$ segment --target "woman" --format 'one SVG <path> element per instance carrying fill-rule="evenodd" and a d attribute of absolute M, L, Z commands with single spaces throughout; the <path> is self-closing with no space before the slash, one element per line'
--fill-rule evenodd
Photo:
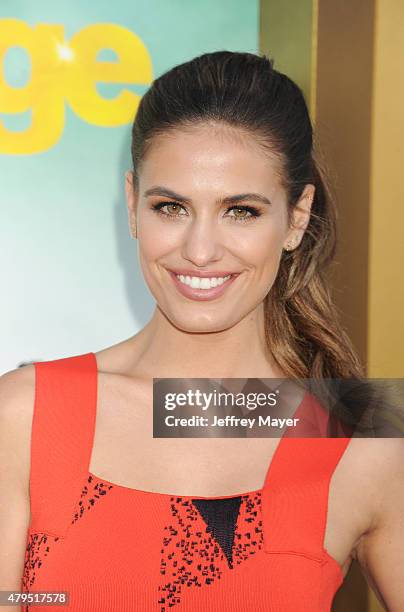
<path fill-rule="evenodd" d="M 32 591 L 68 591 L 71 610 L 222 610 L 327 611 L 354 557 L 388 611 L 404 610 L 403 566 L 404 456 L 402 440 L 260 438 L 168 439 L 152 437 L 152 378 L 361 378 L 363 371 L 330 298 L 325 272 L 335 250 L 335 206 L 313 156 L 312 128 L 302 91 L 264 56 L 223 51 L 202 55 L 169 71 L 155 81 L 140 103 L 133 127 L 133 170 L 125 178 L 130 225 L 147 285 L 157 302 L 151 321 L 137 335 L 102 351 L 30 366 L 6 374 L 1 382 L 3 452 L 1 528 L 2 542 L 2 583 L 5 588 L 22 588 Z M 296 404 L 299 411 L 308 399 L 305 394 Z"/>

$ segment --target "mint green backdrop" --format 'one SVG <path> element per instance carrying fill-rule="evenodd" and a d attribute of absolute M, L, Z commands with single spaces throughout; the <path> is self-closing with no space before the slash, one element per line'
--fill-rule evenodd
<path fill-rule="evenodd" d="M 61 138 L 48 150 L 32 154 L 0 154 L 0 236 L 2 271 L 2 298 L 0 302 L 1 336 L 0 372 L 4 372 L 24 362 L 62 357 L 97 350 L 135 334 L 150 319 L 154 302 L 145 285 L 137 262 L 136 243 L 130 239 L 124 195 L 124 171 L 130 167 L 130 123 L 114 127 L 100 127 L 80 119 L 66 103 L 65 125 Z M 148 0 L 99 0 L 95 2 L 40 0 L 1 0 L 0 19 L 15 18 L 33 26 L 37 24 L 60 24 L 64 26 L 66 42 L 83 27 L 98 23 L 122 25 L 140 37 L 151 58 L 153 78 L 175 65 L 202 53 L 221 49 L 258 52 L 258 2 L 254 0 L 194 0 L 190 1 Z M 30 78 L 30 55 L 15 46 L 3 54 L 0 70 L 9 87 L 22 87 Z M 30 126 L 30 111 L 15 113 L 3 112 L 0 86 L 0 122 L 9 131 L 24 131 Z M 100 95 L 112 98 L 125 88 L 143 95 L 148 86 L 104 83 L 97 86 Z M 112 61 L 106 49 L 103 61 Z"/>

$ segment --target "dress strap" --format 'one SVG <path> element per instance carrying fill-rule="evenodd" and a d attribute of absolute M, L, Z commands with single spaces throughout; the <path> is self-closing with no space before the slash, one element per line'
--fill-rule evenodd
<path fill-rule="evenodd" d="M 305 398 L 304 410 L 299 410 L 300 415 L 305 412 L 308 421 L 318 423 L 318 437 L 295 437 L 293 432 L 282 437 L 278 445 L 264 484 L 262 506 L 264 533 L 264 551 L 269 552 L 292 552 L 299 553 L 320 561 L 324 558 L 324 540 L 326 525 L 330 482 L 335 469 L 350 441 L 351 437 L 319 437 L 327 431 L 326 422 L 329 416 L 312 395 Z"/>
<path fill-rule="evenodd" d="M 74 509 L 85 481 L 91 455 L 95 426 L 97 391 L 97 364 L 94 352 L 81 355 L 44 362 L 35 362 L 35 400 L 32 425 L 31 444 L 30 492 L 31 514 L 30 530 L 64 537 L 72 520 Z"/>

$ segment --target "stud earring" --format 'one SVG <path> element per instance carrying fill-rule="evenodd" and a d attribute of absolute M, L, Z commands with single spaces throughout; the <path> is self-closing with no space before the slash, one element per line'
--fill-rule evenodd
<path fill-rule="evenodd" d="M 294 250 L 292 249 L 299 244 L 299 238 L 297 235 L 295 238 L 289 241 L 288 242 L 285 248 L 286 251 Z M 312 203 L 312 198 L 310 194 L 306 194 L 304 197 L 304 199 L 308 199 L 310 206 Z"/>
<path fill-rule="evenodd" d="M 298 245 L 298 237 L 297 235 L 294 239 L 288 242 L 285 248 L 286 251 L 290 251 L 291 250 L 296 246 Z"/>

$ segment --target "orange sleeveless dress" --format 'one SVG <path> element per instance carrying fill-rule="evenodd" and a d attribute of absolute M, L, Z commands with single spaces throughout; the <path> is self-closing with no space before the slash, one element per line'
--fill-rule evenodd
<path fill-rule="evenodd" d="M 23 610 L 67 609 L 76 612 L 185 612 L 329 612 L 335 593 L 343 581 L 341 566 L 323 549 L 330 479 L 351 438 L 294 438 L 284 434 L 277 446 L 262 488 L 252 492 L 214 498 L 147 492 L 112 483 L 89 472 L 95 427 L 98 373 L 94 352 L 82 355 L 35 364 L 36 378 L 35 404 L 32 425 L 30 491 L 31 512 L 21 590 L 27 592 L 69 592 L 69 605 L 24 605 Z M 314 415 L 319 404 L 307 393 L 294 416 L 310 409 Z"/>

